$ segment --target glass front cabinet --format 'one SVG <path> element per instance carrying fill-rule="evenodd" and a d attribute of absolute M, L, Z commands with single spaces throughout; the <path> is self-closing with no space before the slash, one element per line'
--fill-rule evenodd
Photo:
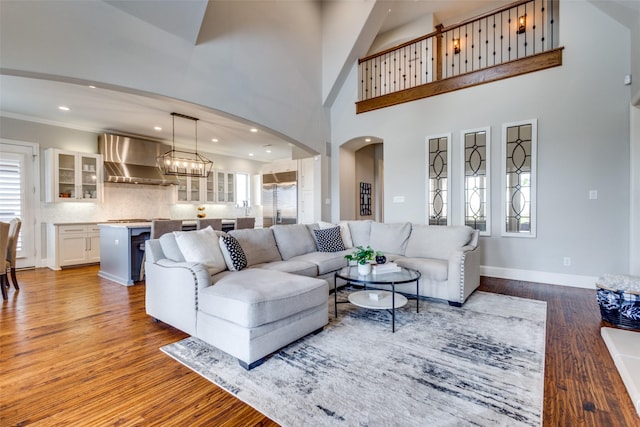
<path fill-rule="evenodd" d="M 212 171 L 207 178 L 177 176 L 179 183 L 176 190 L 176 203 L 231 203 L 235 202 L 235 174 L 232 172 L 218 171 Z"/>
<path fill-rule="evenodd" d="M 235 177 L 234 173 L 230 172 L 221 171 L 217 171 L 217 203 L 231 203 L 235 202 Z"/>
<path fill-rule="evenodd" d="M 202 183 L 202 178 L 185 176 L 177 176 L 177 181 L 178 180 L 176 201 L 179 203 L 200 203 L 204 200 L 201 193 Z"/>
<path fill-rule="evenodd" d="M 45 154 L 45 167 L 48 184 L 46 188 L 46 202 L 71 202 L 98 203 L 102 201 L 103 193 L 103 182 L 102 173 L 103 163 L 101 155 L 75 152 L 56 149 L 46 149 Z"/>

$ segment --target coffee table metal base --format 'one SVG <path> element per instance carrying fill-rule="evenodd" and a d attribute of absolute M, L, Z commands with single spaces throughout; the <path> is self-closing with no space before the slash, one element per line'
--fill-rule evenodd
<path fill-rule="evenodd" d="M 380 290 L 366 290 L 364 291 L 360 291 L 349 294 L 348 299 L 351 304 L 368 309 L 381 310 L 387 310 L 391 313 L 392 319 L 392 332 L 395 332 L 395 309 L 405 306 L 408 302 L 407 298 L 405 296 L 398 293 Z"/>
<path fill-rule="evenodd" d="M 416 312 L 419 312 L 419 280 L 421 276 L 419 271 L 403 268 L 398 272 L 380 275 L 369 274 L 367 275 L 360 275 L 357 271 L 357 266 L 349 266 L 335 272 L 334 278 L 336 287 L 334 290 L 334 296 L 335 316 L 338 317 L 338 279 L 345 280 L 347 285 L 359 287 L 365 289 L 363 291 L 353 292 L 348 296 L 348 301 L 339 301 L 342 302 L 350 302 L 355 305 L 372 309 L 386 309 L 391 311 L 392 319 L 392 331 L 395 332 L 395 309 L 403 306 L 407 304 L 407 299 L 404 295 L 395 292 L 396 285 L 413 282 L 416 282 Z M 385 285 L 391 287 L 391 292 L 384 290 L 375 289 L 375 285 Z M 374 289 L 366 289 L 370 286 L 374 287 Z"/>

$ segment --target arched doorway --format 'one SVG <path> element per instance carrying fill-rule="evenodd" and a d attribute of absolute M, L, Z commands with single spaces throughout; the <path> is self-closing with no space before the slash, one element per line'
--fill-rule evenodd
<path fill-rule="evenodd" d="M 349 140 L 340 146 L 340 167 L 339 171 L 340 193 L 340 220 L 367 219 L 384 222 L 384 162 L 383 139 L 370 136 L 363 136 Z"/>

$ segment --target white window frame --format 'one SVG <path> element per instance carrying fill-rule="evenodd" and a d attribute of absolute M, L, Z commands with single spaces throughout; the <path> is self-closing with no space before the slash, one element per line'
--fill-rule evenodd
<path fill-rule="evenodd" d="M 465 192 L 466 180 L 466 154 L 465 135 L 472 133 L 485 132 L 486 138 L 485 171 L 486 169 L 486 197 L 485 201 L 486 221 L 485 231 L 479 230 L 479 235 L 484 236 L 491 236 L 491 146 L 491 126 L 482 127 L 463 130 L 460 133 L 461 161 L 461 180 L 459 188 L 461 201 L 462 201 L 461 212 L 462 224 L 466 226 L 466 196 Z"/>
<path fill-rule="evenodd" d="M 537 234 L 537 217 L 536 213 L 537 197 L 537 119 L 530 119 L 521 121 L 502 124 L 501 156 L 501 223 L 500 227 L 502 237 L 536 238 Z M 528 232 L 510 232 L 506 230 L 507 212 L 507 160 L 506 158 L 507 128 L 518 126 L 531 125 L 531 165 L 530 188 L 530 226 Z"/>
<path fill-rule="evenodd" d="M 249 208 L 251 205 L 251 174 L 247 172 L 235 172 L 234 184 L 235 200 L 236 206 L 242 208 Z M 246 185 L 246 203 L 247 201 L 246 207 L 241 201 L 239 195 L 240 191 L 239 178 L 241 175 L 245 177 Z"/>
<path fill-rule="evenodd" d="M 430 206 L 431 202 L 430 197 L 430 178 L 429 174 L 430 168 L 430 157 L 429 140 L 436 139 L 447 138 L 447 196 L 446 200 L 447 208 L 447 225 L 451 225 L 452 217 L 451 200 L 452 202 L 452 133 L 442 133 L 428 136 L 425 139 L 425 162 L 426 168 L 425 173 L 426 216 L 426 224 L 430 224 Z"/>

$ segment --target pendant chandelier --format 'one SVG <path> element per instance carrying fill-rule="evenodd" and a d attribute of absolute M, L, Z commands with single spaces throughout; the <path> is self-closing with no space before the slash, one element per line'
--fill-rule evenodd
<path fill-rule="evenodd" d="M 160 167 L 165 175 L 189 176 L 194 177 L 207 177 L 213 167 L 213 162 L 205 157 L 199 154 L 197 150 L 197 121 L 200 119 L 173 112 L 171 113 L 173 130 L 172 135 L 172 149 L 161 155 L 157 159 L 158 166 Z M 175 118 L 177 117 L 194 121 L 195 131 L 195 152 L 175 150 Z"/>

